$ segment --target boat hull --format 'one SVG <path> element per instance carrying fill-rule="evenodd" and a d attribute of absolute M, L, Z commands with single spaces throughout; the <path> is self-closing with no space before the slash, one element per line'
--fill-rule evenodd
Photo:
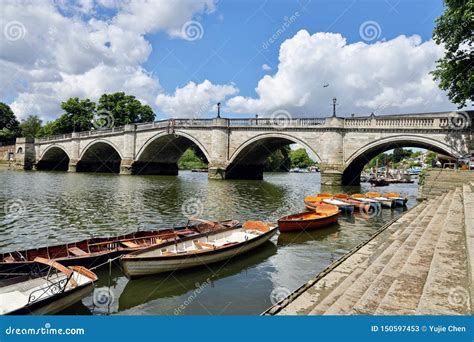
<path fill-rule="evenodd" d="M 174 256 L 162 256 L 123 258 L 120 259 L 123 271 L 128 278 L 135 278 L 149 275 L 162 273 L 198 267 L 230 259 L 238 255 L 240 255 L 258 247 L 269 240 L 277 231 L 277 229 L 272 229 L 266 233 L 259 236 L 254 239 L 242 242 L 221 250 L 221 249 L 212 250 L 204 253 L 198 253 L 182 256 L 178 255 Z"/>
<path fill-rule="evenodd" d="M 47 299 L 34 303 L 28 306 L 12 312 L 8 313 L 8 315 L 50 315 L 58 313 L 72 305 L 78 302 L 92 293 L 94 288 L 92 283 L 75 288 L 74 290 L 66 291 L 56 296 L 47 298 Z"/>
<path fill-rule="evenodd" d="M 282 232 L 294 232 L 312 230 L 323 228 L 330 225 L 335 224 L 337 221 L 338 215 L 336 215 L 319 218 L 315 220 L 303 220 L 299 221 L 293 220 L 278 220 L 278 229 Z"/>
<path fill-rule="evenodd" d="M 333 201 L 329 200 L 323 200 L 324 203 L 335 205 L 340 209 L 343 214 L 353 214 L 354 210 L 354 205 L 352 204 L 346 203 L 348 204 L 335 204 Z M 338 200 L 339 202 L 343 202 L 342 200 Z"/>
<path fill-rule="evenodd" d="M 149 244 L 153 244 L 154 239 L 175 239 L 180 240 L 196 233 L 185 227 L 178 227 L 174 229 L 168 229 L 153 231 L 144 231 L 122 235 L 111 238 L 95 238 L 67 244 L 44 247 L 16 252 L 4 253 L 0 256 L 3 258 L 9 254 L 22 255 L 31 255 L 40 256 L 48 259 L 52 259 L 65 266 L 82 266 L 88 268 L 92 268 L 105 263 L 110 259 L 114 259 L 123 255 L 142 249 L 146 248 L 150 245 L 133 247 L 125 247 L 120 244 L 120 241 L 134 238 L 143 240 L 147 240 Z M 36 272 L 42 272 L 47 270 L 49 266 L 43 265 L 38 265 L 33 261 L 35 257 L 31 257 L 26 261 L 18 261 L 0 262 L 0 279 L 8 278 L 31 273 L 34 267 Z M 68 256 L 67 249 L 71 247 L 78 247 L 87 251 L 88 247 L 88 243 L 102 243 L 107 240 L 107 247 L 97 252 L 93 252 L 78 256 Z M 220 221 L 221 224 L 234 224 L 233 220 Z M 61 253 L 53 252 L 60 250 Z"/>

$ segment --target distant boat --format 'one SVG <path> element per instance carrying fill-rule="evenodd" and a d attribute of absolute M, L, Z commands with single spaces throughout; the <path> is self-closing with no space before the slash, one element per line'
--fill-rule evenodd
<path fill-rule="evenodd" d="M 369 180 L 369 182 L 372 186 L 376 187 L 387 186 L 389 185 L 389 182 L 387 180 L 379 178 L 380 179 L 375 179 Z"/>
<path fill-rule="evenodd" d="M 325 227 L 332 224 L 336 223 L 340 212 L 339 208 L 336 206 L 328 204 L 320 204 L 311 212 L 306 212 L 289 215 L 283 217 L 278 220 L 278 229 L 282 232 L 290 232 L 311 230 Z"/>
<path fill-rule="evenodd" d="M 390 184 L 407 184 L 414 183 L 414 181 L 413 180 L 405 179 L 386 179 L 386 182 Z"/>
<path fill-rule="evenodd" d="M 197 169 L 192 169 L 191 172 L 198 172 L 207 173 L 208 171 L 208 169 L 206 168 L 195 168 Z"/>
<path fill-rule="evenodd" d="M 219 231 L 202 234 L 185 238 L 178 242 L 170 242 L 125 255 L 121 257 L 120 261 L 125 274 L 130 278 L 180 270 L 189 268 L 202 266 L 229 259 L 249 251 L 258 247 L 269 240 L 277 231 L 277 226 L 257 221 L 248 221 L 239 227 L 233 227 Z"/>
<path fill-rule="evenodd" d="M 152 231 L 141 231 L 113 237 L 99 237 L 60 245 L 56 245 L 25 250 L 0 253 L 0 277 L 12 277 L 30 273 L 32 268 L 35 264 L 35 258 L 40 257 L 46 259 L 54 260 L 65 266 L 78 265 L 90 268 L 105 262 L 118 256 L 171 240 L 178 240 L 182 238 L 220 229 L 224 229 L 238 225 L 240 221 L 234 220 L 228 220 L 215 222 L 193 218 L 186 226 Z"/>
<path fill-rule="evenodd" d="M 93 290 L 93 283 L 97 280 L 97 276 L 92 272 L 84 267 L 78 266 L 66 267 L 56 262 L 42 258 L 36 258 L 33 262 L 37 265 L 47 266 L 49 272 L 43 273 L 38 273 L 34 272 L 28 275 L 0 281 L 0 315 L 19 315 L 23 314 L 48 315 L 56 313 L 79 301 L 90 294 Z"/>

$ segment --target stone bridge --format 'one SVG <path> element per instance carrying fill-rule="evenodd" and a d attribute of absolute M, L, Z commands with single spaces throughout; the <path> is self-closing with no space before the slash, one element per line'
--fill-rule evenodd
<path fill-rule="evenodd" d="M 363 167 L 371 158 L 384 151 L 398 147 L 420 147 L 458 158 L 474 149 L 472 123 L 474 111 L 466 112 L 450 112 L 341 118 L 337 117 L 289 119 L 227 119 L 223 118 L 207 119 L 173 119 L 133 125 L 40 138 L 33 141 L 23 138 L 17 138 L 16 164 L 22 168 L 53 169 L 74 172 L 88 171 L 97 172 L 114 172 L 122 174 L 147 174 L 178 175 L 177 162 L 185 150 L 191 146 L 197 146 L 209 163 L 209 178 L 220 179 L 262 179 L 264 162 L 271 152 L 285 145 L 296 143 L 314 153 L 320 166 L 322 184 L 358 184 Z"/>

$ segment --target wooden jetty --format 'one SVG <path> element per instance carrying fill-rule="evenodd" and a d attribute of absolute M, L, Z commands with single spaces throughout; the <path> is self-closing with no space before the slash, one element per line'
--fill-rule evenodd
<path fill-rule="evenodd" d="M 473 315 L 474 285 L 474 183 L 453 189 L 438 197 L 422 202 L 399 218 L 377 231 L 369 240 L 358 246 L 287 297 L 263 313 L 265 315 Z"/>

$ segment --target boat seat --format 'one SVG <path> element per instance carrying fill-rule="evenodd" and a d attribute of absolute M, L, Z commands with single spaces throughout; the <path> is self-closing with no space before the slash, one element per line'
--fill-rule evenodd
<path fill-rule="evenodd" d="M 3 262 L 7 263 L 11 263 L 15 262 L 14 256 L 13 258 L 11 255 L 6 257 L 3 260 Z"/>
<path fill-rule="evenodd" d="M 81 249 L 77 247 L 70 247 L 69 246 L 68 251 L 75 256 L 84 256 L 88 255 L 88 253 Z"/>
<path fill-rule="evenodd" d="M 176 253 L 169 251 L 162 251 L 162 255 L 165 256 L 169 256 L 176 255 Z"/>
<path fill-rule="evenodd" d="M 3 315 L 7 313 L 21 308 L 28 304 L 28 297 L 26 296 L 22 293 L 18 291 L 11 291 L 13 292 L 5 293 L 0 295 L 0 301 L 2 304 L 0 308 L 0 315 Z"/>
<path fill-rule="evenodd" d="M 216 248 L 216 246 L 212 244 L 208 243 L 200 242 L 199 241 L 195 241 L 194 243 L 198 249 L 206 248 L 210 248 L 212 249 Z"/>
<path fill-rule="evenodd" d="M 136 248 L 140 247 L 140 245 L 135 243 L 131 241 L 121 241 L 121 244 L 127 247 L 132 248 Z"/>

